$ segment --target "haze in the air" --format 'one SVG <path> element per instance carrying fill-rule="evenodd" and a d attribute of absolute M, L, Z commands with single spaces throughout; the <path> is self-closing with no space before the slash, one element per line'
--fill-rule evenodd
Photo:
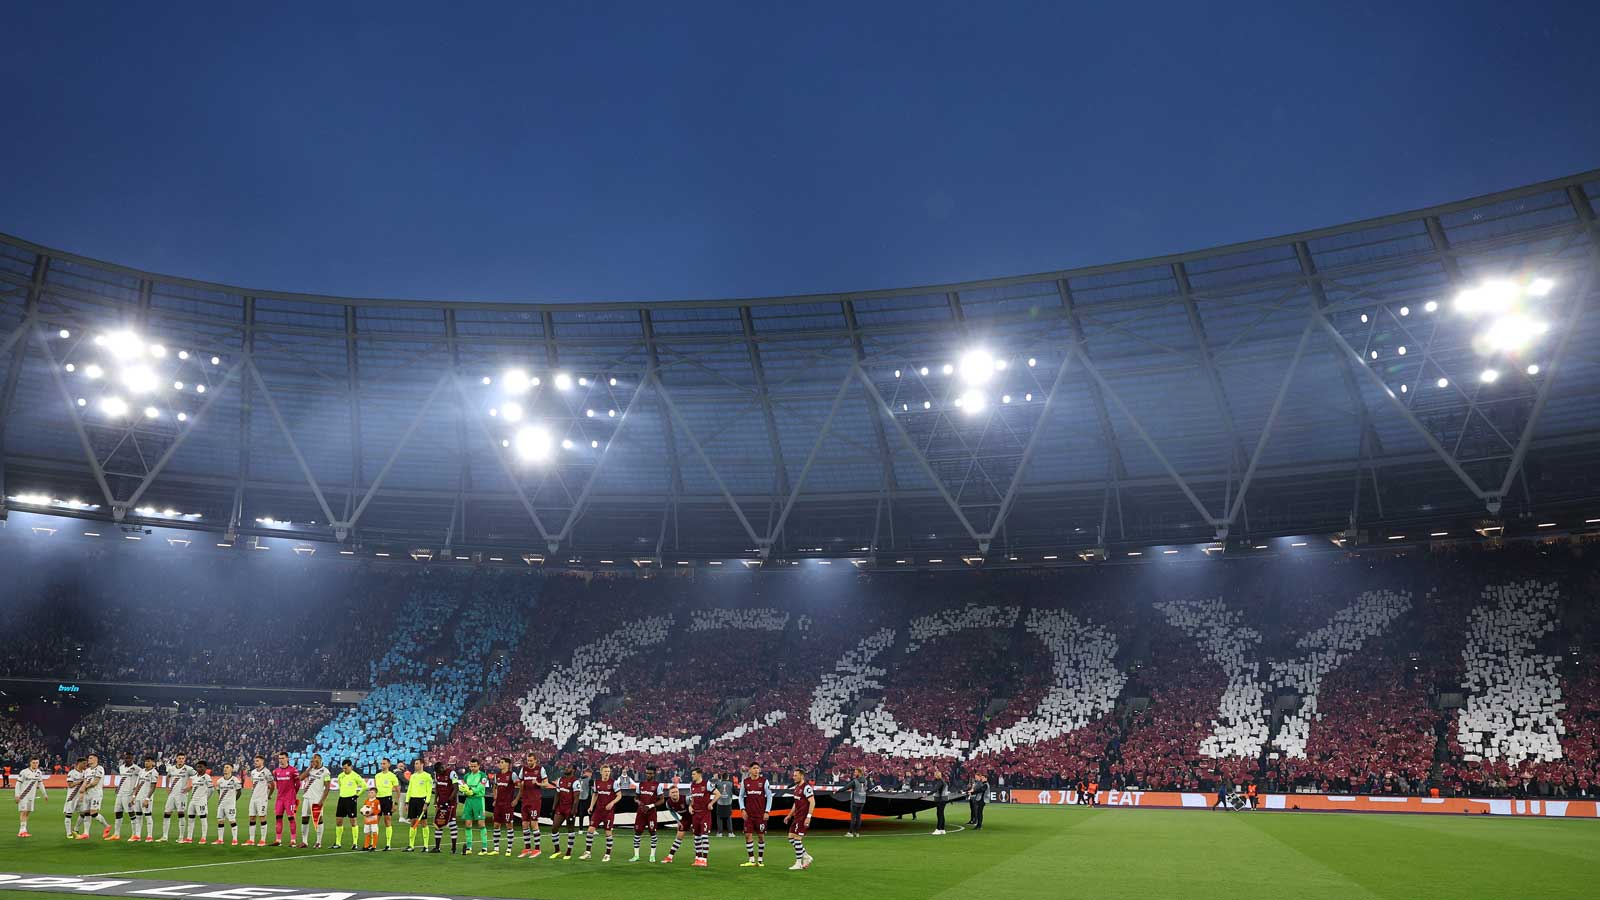
<path fill-rule="evenodd" d="M 1600 120 L 1594 112 L 1600 4 L 1295 4 L 945 4 L 493 4 L 9 4 L 0 64 L 6 139 L 0 142 L 0 230 L 54 247 L 162 272 L 252 286 L 347 295 L 489 299 L 652 299 L 856 290 L 1031 272 L 1218 245 L 1451 200 L 1600 166 Z"/>

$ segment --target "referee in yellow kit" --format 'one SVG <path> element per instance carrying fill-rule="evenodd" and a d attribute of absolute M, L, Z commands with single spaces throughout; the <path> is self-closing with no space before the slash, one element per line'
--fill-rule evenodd
<path fill-rule="evenodd" d="M 387 758 L 382 758 L 379 763 L 379 770 L 372 779 L 379 802 L 380 822 L 384 830 L 384 851 L 388 851 L 392 843 L 392 827 L 394 807 L 399 792 L 400 782 L 398 777 L 392 770 L 392 762 Z"/>
<path fill-rule="evenodd" d="M 358 847 L 357 842 L 360 836 L 360 798 L 367 786 L 365 778 L 353 770 L 353 760 L 345 759 L 342 763 L 340 773 L 337 778 L 338 798 L 336 810 L 335 839 L 334 850 L 340 849 L 345 820 L 349 820 L 352 838 L 352 849 Z"/>

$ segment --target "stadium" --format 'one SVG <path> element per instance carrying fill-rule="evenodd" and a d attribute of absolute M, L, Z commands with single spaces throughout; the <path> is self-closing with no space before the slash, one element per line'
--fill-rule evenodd
<path fill-rule="evenodd" d="M 1600 770 L 1596 460 L 1600 455 L 1600 171 L 1410 212 L 1157 259 L 906 290 L 707 301 L 539 305 L 315 296 L 204 283 L 0 238 L 5 615 L 0 744 L 24 837 L 0 833 L 0 888 L 116 895 L 594 897 L 685 889 L 709 896 L 852 889 L 875 895 L 1188 896 L 1574 896 L 1594 870 Z"/>

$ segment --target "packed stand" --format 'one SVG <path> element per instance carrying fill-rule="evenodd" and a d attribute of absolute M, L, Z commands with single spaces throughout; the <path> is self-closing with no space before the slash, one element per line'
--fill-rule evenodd
<path fill-rule="evenodd" d="M 163 759 L 182 751 L 194 762 L 207 761 L 217 772 L 225 762 L 239 767 L 260 753 L 270 759 L 277 751 L 299 749 L 330 719 L 335 710 L 324 706 L 207 706 L 142 708 L 106 705 L 81 718 L 71 731 L 70 753 L 74 758 L 97 752 L 103 760 L 113 760 L 123 752 L 152 753 Z"/>

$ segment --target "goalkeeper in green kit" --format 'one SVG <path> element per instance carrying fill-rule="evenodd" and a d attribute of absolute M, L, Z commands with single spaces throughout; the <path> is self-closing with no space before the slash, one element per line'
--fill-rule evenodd
<path fill-rule="evenodd" d="M 475 758 L 468 762 L 468 771 L 461 777 L 460 784 L 463 823 L 466 830 L 466 855 L 472 855 L 473 829 L 477 829 L 480 836 L 482 853 L 489 854 L 489 841 L 485 810 L 485 798 L 489 784 L 489 778 L 481 769 L 481 762 Z"/>

